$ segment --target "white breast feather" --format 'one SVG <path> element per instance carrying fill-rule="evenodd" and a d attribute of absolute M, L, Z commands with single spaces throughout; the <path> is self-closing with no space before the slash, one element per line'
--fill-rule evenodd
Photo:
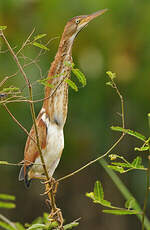
<path fill-rule="evenodd" d="M 46 164 L 47 171 L 48 169 L 49 176 L 52 176 L 59 162 L 64 146 L 64 139 L 63 128 L 60 127 L 53 123 L 49 122 L 49 120 L 50 119 L 46 118 L 46 114 L 44 113 L 41 118 L 44 122 L 48 128 L 47 131 L 47 140 L 46 147 L 43 151 L 42 149 L 43 156 Z M 32 168 L 32 169 L 36 176 L 40 176 L 43 172 L 43 167 L 40 165 L 41 163 L 40 157 L 38 157 L 35 162 L 35 164 Z"/>

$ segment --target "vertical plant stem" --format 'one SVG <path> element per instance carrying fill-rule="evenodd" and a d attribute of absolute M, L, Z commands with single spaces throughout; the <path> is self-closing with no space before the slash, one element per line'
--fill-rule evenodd
<path fill-rule="evenodd" d="M 113 79 L 111 79 L 113 84 L 113 86 L 116 91 L 116 92 L 118 95 L 120 99 L 121 105 L 121 113 L 122 127 L 125 128 L 125 122 L 124 107 L 124 102 L 123 97 L 120 92 L 116 84 Z"/>
<path fill-rule="evenodd" d="M 144 203 L 143 209 L 142 220 L 142 230 L 144 230 L 144 222 L 147 205 L 148 199 L 149 190 L 150 182 L 149 183 L 150 177 L 150 154 L 148 157 L 148 162 L 147 177 L 147 182 L 146 191 Z"/>
<path fill-rule="evenodd" d="M 33 122 L 35 130 L 37 142 L 37 145 L 39 152 L 41 160 L 45 174 L 45 175 L 47 179 L 48 182 L 50 179 L 45 163 L 42 153 L 39 140 L 38 131 L 36 123 L 36 117 L 34 107 L 34 105 L 31 101 L 30 105 L 32 117 Z M 50 192 L 49 191 L 48 196 L 51 202 L 51 207 L 52 205 L 53 212 L 56 212 L 57 209 L 55 201 L 55 198 L 52 192 Z M 29 87 L 30 100 L 32 101 L 33 96 L 32 93 L 32 87 Z M 49 182 L 48 184 L 48 188 L 49 190 L 51 186 Z"/>

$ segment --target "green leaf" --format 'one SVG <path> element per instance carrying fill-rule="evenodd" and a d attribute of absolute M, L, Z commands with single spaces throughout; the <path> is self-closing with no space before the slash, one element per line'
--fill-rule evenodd
<path fill-rule="evenodd" d="M 6 230 L 17 230 L 8 224 L 2 221 L 0 221 L 0 227 L 1 227 Z"/>
<path fill-rule="evenodd" d="M 138 156 L 133 160 L 132 164 L 133 166 L 134 167 L 139 168 L 143 168 L 145 167 L 141 164 L 142 162 L 142 158 Z"/>
<path fill-rule="evenodd" d="M 34 37 L 34 41 L 35 41 L 42 38 L 46 36 L 48 34 L 39 34 Z"/>
<path fill-rule="evenodd" d="M 86 196 L 90 198 L 94 201 L 95 200 L 94 193 L 92 192 L 88 193 L 86 193 Z"/>
<path fill-rule="evenodd" d="M 139 214 L 139 212 L 135 210 L 121 210 L 114 209 L 110 210 L 103 210 L 104 214 L 105 213 L 116 215 L 132 215 Z"/>
<path fill-rule="evenodd" d="M 58 227 L 58 223 L 56 221 L 52 222 L 51 223 L 49 222 L 48 226 L 47 224 L 47 229 L 49 230 L 50 228 L 50 230 L 55 228 Z"/>
<path fill-rule="evenodd" d="M 52 88 L 55 86 L 53 85 L 48 83 L 48 81 L 52 79 L 60 77 L 60 76 L 64 74 L 58 74 L 50 77 L 49 75 L 47 78 L 46 78 L 38 80 L 36 81 L 44 85 L 48 85 L 46 84 L 50 85 L 48 86 Z"/>
<path fill-rule="evenodd" d="M 37 217 L 32 223 L 32 225 L 37 224 L 43 224 L 43 220 L 42 217 Z"/>
<path fill-rule="evenodd" d="M 52 88 L 54 88 L 54 85 L 49 83 L 46 81 L 42 80 L 38 80 L 39 83 L 45 86 Z"/>
<path fill-rule="evenodd" d="M 139 139 L 145 142 L 146 138 L 145 136 L 137 132 L 133 131 L 129 129 L 125 129 L 121 127 L 116 126 L 112 126 L 111 129 L 115 131 L 118 131 L 126 133 Z"/>
<path fill-rule="evenodd" d="M 129 197 L 131 198 L 125 202 L 125 207 L 128 209 L 134 209 L 136 205 L 136 202 L 134 198 L 133 197 Z"/>
<path fill-rule="evenodd" d="M 86 193 L 86 196 L 92 199 L 94 203 L 98 203 L 102 205 L 107 207 L 111 207 L 111 203 L 109 201 L 105 200 L 104 199 L 104 193 L 102 185 L 99 181 L 96 181 L 95 185 L 94 186 L 94 192 Z"/>
<path fill-rule="evenodd" d="M 112 81 L 115 77 L 116 79 L 116 73 L 112 73 L 111 71 L 107 71 L 106 73 L 111 79 Z"/>
<path fill-rule="evenodd" d="M 69 79 L 66 79 L 63 81 L 67 82 L 70 87 L 77 92 L 78 91 L 78 87 L 76 85 L 73 81 Z"/>
<path fill-rule="evenodd" d="M 112 169 L 120 173 L 125 173 L 125 171 L 121 166 L 117 166 L 109 165 L 107 167 Z"/>
<path fill-rule="evenodd" d="M 45 229 L 46 225 L 44 224 L 35 224 L 26 229 L 28 230 L 37 229 L 38 228 Z"/>
<path fill-rule="evenodd" d="M 15 225 L 17 229 L 18 230 L 25 230 L 24 226 L 18 222 L 16 223 L 15 224 Z"/>
<path fill-rule="evenodd" d="M 137 147 L 134 148 L 135 151 L 145 151 L 149 150 L 149 146 L 143 146 L 139 148 Z"/>
<path fill-rule="evenodd" d="M 5 202 L 1 202 L 0 200 L 0 208 L 7 208 L 8 209 L 15 208 L 17 206 L 13 203 Z"/>
<path fill-rule="evenodd" d="M 86 83 L 86 78 L 84 74 L 78 69 L 74 69 L 73 67 L 72 71 L 76 77 L 77 77 L 79 81 L 83 86 L 84 87 L 85 86 L 87 82 Z"/>
<path fill-rule="evenodd" d="M 118 166 L 125 168 L 132 168 L 132 165 L 127 163 L 116 162 L 112 162 L 113 165 Z"/>
<path fill-rule="evenodd" d="M 64 230 L 72 229 L 73 228 L 79 225 L 79 223 L 75 221 L 74 222 L 67 224 L 63 226 Z M 54 228 L 56 229 L 52 229 L 55 230 L 59 230 L 61 228 Z"/>
<path fill-rule="evenodd" d="M 5 165 L 7 165 L 10 164 L 6 161 L 0 161 L 0 164 Z"/>
<path fill-rule="evenodd" d="M 50 223 L 49 222 L 49 214 L 45 212 L 44 212 L 43 216 L 43 220 L 44 224 Z"/>
<path fill-rule="evenodd" d="M 71 223 L 64 226 L 64 230 L 72 229 L 73 228 L 79 225 L 79 223 L 74 221 L 74 222 Z"/>
<path fill-rule="evenodd" d="M 20 89 L 16 87 L 7 87 L 9 88 L 5 88 L 1 91 L 4 93 L 8 93 L 11 92 L 9 93 L 16 92 L 20 91 Z"/>
<path fill-rule="evenodd" d="M 132 165 L 135 167 L 141 166 L 142 160 L 142 158 L 138 156 L 132 161 Z"/>
<path fill-rule="evenodd" d="M 99 203 L 103 206 L 107 207 L 112 208 L 111 204 L 112 203 L 108 201 L 103 199 L 104 200 L 99 201 L 101 202 L 95 200 L 94 203 Z"/>
<path fill-rule="evenodd" d="M 6 194 L 0 194 L 0 199 L 7 200 L 15 200 L 16 199 L 15 196 Z"/>
<path fill-rule="evenodd" d="M 104 193 L 102 185 L 99 181 L 96 181 L 94 187 L 94 196 L 96 200 L 100 201 L 104 199 Z"/>
<path fill-rule="evenodd" d="M 106 85 L 113 87 L 113 86 L 112 82 L 106 82 Z"/>
<path fill-rule="evenodd" d="M 49 50 L 46 46 L 42 44 L 37 42 L 33 42 L 33 45 L 42 49 L 46 50 L 50 51 Z"/>
<path fill-rule="evenodd" d="M 5 30 L 7 27 L 8 26 L 0 26 L 0 30 Z"/>

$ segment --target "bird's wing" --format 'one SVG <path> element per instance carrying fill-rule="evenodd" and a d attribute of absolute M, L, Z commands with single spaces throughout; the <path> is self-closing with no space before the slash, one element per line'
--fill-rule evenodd
<path fill-rule="evenodd" d="M 28 178 L 28 172 L 30 168 L 35 161 L 35 160 L 39 155 L 39 151 L 36 142 L 37 142 L 35 129 L 33 125 L 28 136 L 27 141 L 25 146 L 24 157 L 24 164 L 20 171 L 19 177 L 19 181 L 20 181 L 24 180 L 27 187 L 29 187 L 31 179 Z M 47 135 L 47 123 L 46 123 L 42 120 L 42 116 L 43 114 L 44 113 L 40 112 L 37 118 L 36 123 L 38 132 L 39 142 L 41 149 L 41 150 L 45 149 L 46 145 Z M 36 141 L 33 141 L 34 140 Z"/>
<path fill-rule="evenodd" d="M 28 135 L 27 141 L 25 147 L 24 157 L 24 161 L 25 165 L 29 165 L 33 163 L 34 163 L 35 159 L 39 156 L 39 151 L 36 142 L 37 142 L 35 129 L 33 125 L 32 127 L 29 134 L 31 135 L 29 137 Z M 38 132 L 39 142 L 41 149 L 41 150 L 45 149 L 46 145 L 47 133 L 47 127 L 45 123 L 42 119 L 41 116 L 38 116 L 36 123 Z M 35 141 L 34 141 L 30 138 L 32 137 Z"/>

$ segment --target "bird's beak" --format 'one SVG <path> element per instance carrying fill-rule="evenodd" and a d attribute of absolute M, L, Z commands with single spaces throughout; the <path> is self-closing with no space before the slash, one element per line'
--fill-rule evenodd
<path fill-rule="evenodd" d="M 96 12 L 89 15 L 87 15 L 81 20 L 80 24 L 84 24 L 85 25 L 89 23 L 90 21 L 99 16 L 105 13 L 108 9 L 102 9 L 104 10 L 100 10 Z"/>

